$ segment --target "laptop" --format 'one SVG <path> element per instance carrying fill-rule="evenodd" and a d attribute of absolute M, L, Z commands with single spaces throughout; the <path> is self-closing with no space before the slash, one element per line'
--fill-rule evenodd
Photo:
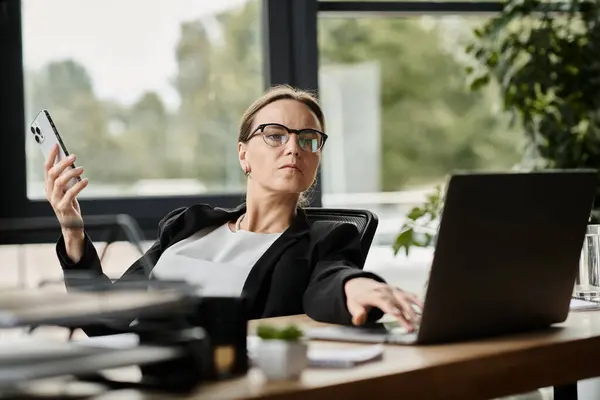
<path fill-rule="evenodd" d="M 458 173 L 451 176 L 448 184 L 419 328 L 413 333 L 381 323 L 363 327 L 332 326 L 310 329 L 306 334 L 313 339 L 406 344 L 439 344 L 516 333 L 546 328 L 555 323 L 563 322 L 568 315 L 584 238 L 595 195 L 597 180 L 597 170 L 560 170 L 525 173 Z"/>

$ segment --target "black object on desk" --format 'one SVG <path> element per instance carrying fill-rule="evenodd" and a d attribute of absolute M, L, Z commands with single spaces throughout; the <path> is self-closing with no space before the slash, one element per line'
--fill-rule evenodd
<path fill-rule="evenodd" d="M 129 388 L 148 389 L 179 393 L 185 393 L 195 388 L 204 380 L 208 379 L 212 363 L 209 339 L 203 328 L 191 328 L 174 331 L 139 331 L 140 345 L 134 349 L 149 349 L 153 350 L 160 349 L 172 351 L 173 357 L 157 359 L 153 362 L 138 363 L 133 362 L 129 365 L 138 365 L 142 373 L 142 382 L 125 382 L 112 380 L 100 374 L 98 370 L 94 373 L 80 374 L 76 377 L 83 381 L 100 383 L 112 389 Z"/>
<path fill-rule="evenodd" d="M 196 307 L 196 311 L 191 320 L 192 325 L 201 327 L 206 330 L 210 344 L 213 362 L 212 367 L 207 375 L 208 379 L 226 379 L 244 374 L 248 371 L 247 336 L 247 323 L 246 304 L 243 297 L 213 297 L 201 297 Z"/>
<path fill-rule="evenodd" d="M 160 340 L 172 340 L 163 332 L 177 332 L 181 330 L 200 328 L 205 332 L 206 338 L 207 353 L 204 353 L 209 361 L 203 364 L 202 375 L 202 380 L 218 380 L 227 379 L 242 375 L 248 371 L 249 365 L 247 350 L 247 322 L 245 301 L 243 297 L 231 296 L 215 296 L 205 297 L 199 296 L 193 299 L 189 314 L 182 318 L 145 318 L 139 321 L 136 330 L 140 333 L 140 344 L 163 344 Z M 144 368 L 142 373 L 153 377 L 162 375 L 161 367 Z M 158 335 L 151 332 L 157 332 L 157 327 L 161 327 Z"/>
<path fill-rule="evenodd" d="M 0 299 L 12 298 L 12 314 L 19 315 L 16 299 L 21 299 L 21 314 L 31 311 L 33 318 L 26 319 L 22 316 L 17 320 L 54 325 L 58 323 L 96 323 L 107 315 L 121 317 L 111 320 L 124 330 L 139 335 L 139 346 L 120 348 L 86 346 L 79 343 L 49 343 L 48 348 L 39 347 L 36 353 L 12 352 L 12 357 L 19 360 L 19 367 L 27 370 L 20 382 L 42 378 L 72 375 L 83 381 L 100 383 L 110 388 L 132 388 L 149 389 L 173 392 L 186 392 L 198 386 L 202 381 L 226 379 L 245 374 L 248 370 L 248 359 L 246 342 L 247 326 L 245 303 L 243 297 L 220 297 L 180 296 L 180 300 L 162 302 L 161 293 L 125 290 L 121 289 L 115 291 L 84 293 L 42 293 L 38 290 L 32 298 L 31 292 L 14 290 L 9 294 L 0 295 Z M 101 370 L 124 366 L 139 366 L 142 372 L 142 382 L 123 382 L 112 380 L 101 374 Z M 4 383 L 9 385 L 12 375 L 12 366 L 3 369 L 0 362 L 0 392 Z M 109 307 L 102 308 L 102 299 L 121 300 L 114 311 Z M 131 304 L 138 294 L 142 304 L 143 313 L 139 313 L 141 304 Z M 134 325 L 125 316 L 137 315 Z M 40 304 L 46 302 L 46 310 L 35 310 Z M 126 313 L 129 304 L 136 314 Z M 54 307 L 56 312 L 50 312 Z"/>

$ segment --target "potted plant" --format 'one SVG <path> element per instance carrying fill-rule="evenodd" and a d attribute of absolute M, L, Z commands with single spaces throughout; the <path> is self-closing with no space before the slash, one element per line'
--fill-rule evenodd
<path fill-rule="evenodd" d="M 467 53 L 471 54 L 476 62 L 467 68 L 467 73 L 472 76 L 471 87 L 476 90 L 493 82 L 499 85 L 504 109 L 510 112 L 522 126 L 529 145 L 525 155 L 528 169 L 550 168 L 555 169 L 600 168 L 600 0 L 562 0 L 547 2 L 536 0 L 506 0 L 502 11 L 480 28 L 475 30 L 475 41 L 467 47 Z M 597 222 L 600 215 L 600 195 L 597 195 L 591 218 Z"/>
<path fill-rule="evenodd" d="M 499 85 L 502 107 L 513 115 L 513 121 L 521 124 L 528 145 L 519 169 L 532 170 L 546 169 L 600 168 L 600 45 L 600 0 L 562 0 L 547 2 L 536 0 L 505 0 L 503 10 L 474 31 L 475 39 L 465 50 L 472 56 L 473 63 L 465 68 L 472 90 L 478 90 L 491 84 Z M 408 254 L 410 247 L 431 245 L 434 237 L 417 233 L 422 227 L 438 217 L 439 198 L 431 197 L 421 206 L 415 207 L 410 211 L 394 245 L 395 253 L 403 249 Z M 599 186 L 591 217 L 591 224 L 600 223 L 600 190 Z"/>
<path fill-rule="evenodd" d="M 275 326 L 263 324 L 257 328 L 257 335 L 259 338 L 259 342 L 257 346 L 255 362 L 256 366 L 263 371 L 267 379 L 272 380 L 281 380 L 298 379 L 301 375 L 303 371 L 308 365 L 308 347 L 301 329 L 294 325 L 290 325 L 279 328 Z"/>

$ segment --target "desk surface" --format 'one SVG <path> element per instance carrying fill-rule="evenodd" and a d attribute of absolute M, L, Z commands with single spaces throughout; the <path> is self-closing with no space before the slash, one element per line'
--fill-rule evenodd
<path fill-rule="evenodd" d="M 597 358 L 600 351 L 600 311 L 571 313 L 567 321 L 546 331 L 449 345 L 421 346 L 386 345 L 383 360 L 349 369 L 307 369 L 298 382 L 267 383 L 260 372 L 254 368 L 247 376 L 233 380 L 202 385 L 191 395 L 170 398 L 201 399 L 249 398 L 280 399 L 388 398 L 396 394 L 408 399 L 433 398 L 486 399 L 537 389 L 536 388 L 563 384 L 600 375 L 600 363 Z M 140 399 L 154 399 L 165 398 L 164 394 L 152 394 L 131 390 L 122 390 L 100 396 L 101 399 L 123 398 Z M 270 319 L 271 323 L 297 323 L 304 326 L 317 324 L 304 316 Z M 312 341 L 310 345 L 331 348 L 365 346 L 360 344 L 321 342 Z M 250 331 L 256 326 L 256 320 L 250 323 Z"/>

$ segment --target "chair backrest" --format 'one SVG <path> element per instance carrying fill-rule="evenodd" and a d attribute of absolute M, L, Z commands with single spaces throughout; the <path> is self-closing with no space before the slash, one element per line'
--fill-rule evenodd
<path fill-rule="evenodd" d="M 378 224 L 378 219 L 376 215 L 368 210 L 354 209 L 343 209 L 325 208 L 309 207 L 304 209 L 310 224 L 317 221 L 331 221 L 349 223 L 354 224 L 358 229 L 360 236 L 361 247 L 363 255 L 362 265 L 358 266 L 362 269 L 374 237 Z"/>

